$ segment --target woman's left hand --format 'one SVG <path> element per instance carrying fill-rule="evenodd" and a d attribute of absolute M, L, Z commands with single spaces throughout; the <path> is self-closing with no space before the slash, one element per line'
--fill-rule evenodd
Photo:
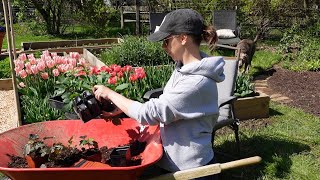
<path fill-rule="evenodd" d="M 108 96 L 110 92 L 111 92 L 113 91 L 109 88 L 105 86 L 101 85 L 96 85 L 93 87 L 93 91 L 95 95 L 95 98 L 99 101 L 103 100 L 102 99 L 102 98 L 108 100 L 109 100 Z"/>

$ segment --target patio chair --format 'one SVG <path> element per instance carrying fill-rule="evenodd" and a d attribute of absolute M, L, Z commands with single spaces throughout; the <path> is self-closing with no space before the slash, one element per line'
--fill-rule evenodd
<path fill-rule="evenodd" d="M 154 32 L 156 28 L 156 26 L 160 26 L 162 22 L 162 21 L 167 13 L 151 13 L 150 11 L 149 16 L 149 23 L 150 21 L 149 28 L 150 34 L 154 33 Z"/>
<path fill-rule="evenodd" d="M 240 151 L 239 134 L 238 135 L 239 125 L 239 120 L 235 116 L 234 107 L 234 103 L 237 98 L 234 94 L 235 85 L 238 69 L 238 58 L 234 57 L 235 58 L 229 58 L 225 60 L 225 64 L 224 69 L 225 79 L 223 82 L 217 83 L 218 93 L 219 116 L 217 122 L 214 127 L 212 135 L 212 141 L 214 141 L 215 131 L 223 127 L 228 126 L 234 131 L 235 135 L 237 148 L 238 152 Z M 143 99 L 146 100 L 159 97 L 163 93 L 163 88 L 159 88 L 157 89 L 151 90 L 145 93 Z"/>
<path fill-rule="evenodd" d="M 228 59 L 225 59 L 225 63 L 224 68 L 225 79 L 224 81 L 217 84 L 218 92 L 219 117 L 218 118 L 217 123 L 215 124 L 212 136 L 212 140 L 214 141 L 215 131 L 216 131 L 221 128 L 227 126 L 231 128 L 234 131 L 236 142 L 238 152 L 240 152 L 239 131 L 239 120 L 235 117 L 234 104 L 237 98 L 234 94 L 236 80 L 238 69 L 238 59 L 236 58 L 232 58 Z"/>
<path fill-rule="evenodd" d="M 233 46 L 237 45 L 240 41 L 240 28 L 237 23 L 237 15 L 235 10 L 216 10 L 214 11 L 213 12 L 213 25 L 216 29 L 218 34 L 218 40 L 217 44 L 228 45 Z"/>

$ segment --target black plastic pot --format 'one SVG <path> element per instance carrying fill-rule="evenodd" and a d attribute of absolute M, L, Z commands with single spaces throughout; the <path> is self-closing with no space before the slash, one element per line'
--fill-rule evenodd
<path fill-rule="evenodd" d="M 62 110 L 65 104 L 64 103 L 62 98 L 60 97 L 62 96 L 53 96 L 55 97 L 50 97 L 48 101 L 50 106 L 53 108 L 57 109 Z M 65 112 L 65 117 L 68 119 L 73 119 L 71 120 L 78 119 L 79 119 L 78 115 L 74 112 Z"/>
<path fill-rule="evenodd" d="M 131 159 L 131 155 L 130 146 L 122 146 L 113 149 L 110 155 L 110 165 L 116 167 L 122 167 L 127 166 Z"/>
<path fill-rule="evenodd" d="M 64 105 L 63 100 L 61 96 L 53 96 L 55 97 L 50 97 L 48 101 L 49 101 L 50 106 L 57 109 L 63 109 Z"/>

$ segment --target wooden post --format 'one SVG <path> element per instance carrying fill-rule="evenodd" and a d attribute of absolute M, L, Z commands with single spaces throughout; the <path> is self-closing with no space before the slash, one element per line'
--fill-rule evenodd
<path fill-rule="evenodd" d="M 17 87 L 16 74 L 14 68 L 14 58 L 16 55 L 15 49 L 14 47 L 14 52 L 12 47 L 14 43 L 14 39 L 13 24 L 12 17 L 9 18 L 9 14 L 11 16 L 13 15 L 8 13 L 11 12 L 12 12 L 11 9 L 10 2 L 9 2 L 6 0 L 2 0 L 4 13 L 6 27 L 7 39 L 8 45 L 8 49 L 10 61 L 11 70 L 12 78 L 13 89 L 15 93 L 15 99 L 17 110 L 18 119 L 17 126 L 18 126 L 22 125 L 19 98 Z"/>
<path fill-rule="evenodd" d="M 9 12 L 9 16 L 11 24 L 10 25 L 11 39 L 13 54 L 14 59 L 18 58 L 17 57 L 16 53 L 15 40 L 13 28 L 13 18 L 11 5 L 11 1 L 9 0 L 8 2 Z"/>
<path fill-rule="evenodd" d="M 136 10 L 136 35 L 140 35 L 140 31 L 141 33 L 140 28 L 140 0 L 135 0 Z"/>
<path fill-rule="evenodd" d="M 124 27 L 124 17 L 123 10 L 123 6 L 120 7 L 120 11 L 121 25 L 121 29 L 125 28 Z"/>

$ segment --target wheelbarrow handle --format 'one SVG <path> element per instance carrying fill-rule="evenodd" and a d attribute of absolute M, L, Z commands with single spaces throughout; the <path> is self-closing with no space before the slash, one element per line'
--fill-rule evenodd
<path fill-rule="evenodd" d="M 255 164 L 261 162 L 261 157 L 257 156 L 252 157 L 229 162 L 220 164 L 220 163 L 213 164 L 195 168 L 179 171 L 162 175 L 152 178 L 150 179 L 153 180 L 179 180 L 190 179 L 207 176 L 210 175 L 221 173 L 221 171 L 240 167 Z"/>

